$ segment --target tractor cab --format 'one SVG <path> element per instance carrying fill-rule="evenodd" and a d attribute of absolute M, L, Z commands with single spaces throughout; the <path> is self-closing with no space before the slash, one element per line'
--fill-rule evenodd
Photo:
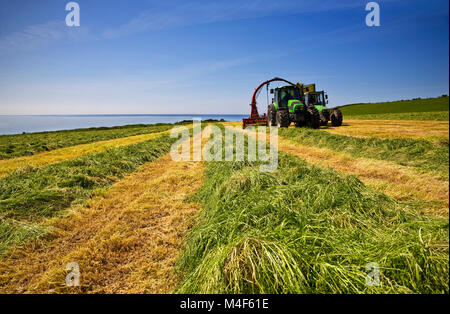
<path fill-rule="evenodd" d="M 324 91 L 321 91 L 317 92 L 306 92 L 305 95 L 304 99 L 306 105 L 315 107 L 320 111 L 321 111 L 326 108 L 326 106 L 328 102 L 328 95 L 326 95 Z"/>
<path fill-rule="evenodd" d="M 271 90 L 271 92 L 274 96 L 272 102 L 277 110 L 283 108 L 288 108 L 289 112 L 294 113 L 297 106 L 303 106 L 302 98 L 299 90 L 296 86 L 292 85 L 290 86 L 285 86 L 276 88 Z"/>

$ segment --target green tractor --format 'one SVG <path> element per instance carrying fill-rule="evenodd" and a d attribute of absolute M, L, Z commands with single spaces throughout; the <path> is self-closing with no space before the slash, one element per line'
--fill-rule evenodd
<path fill-rule="evenodd" d="M 293 122 L 296 127 L 304 127 L 304 126 L 315 129 L 317 129 L 321 126 L 320 114 L 319 110 L 314 106 L 305 105 L 303 91 L 298 85 L 290 85 L 288 86 L 279 87 L 270 91 L 274 96 L 271 103 L 268 107 L 268 113 L 267 117 L 269 126 L 277 126 L 281 128 L 288 128 Z"/>
<path fill-rule="evenodd" d="M 304 96 L 304 102 L 306 105 L 315 107 L 319 111 L 320 115 L 320 126 L 327 126 L 329 121 L 331 121 L 331 125 L 335 127 L 342 126 L 343 122 L 343 117 L 342 112 L 338 109 L 330 109 L 325 106 L 328 102 L 328 95 L 326 95 L 324 91 L 315 91 L 315 84 L 307 85 L 298 84 L 302 88 L 299 88 L 305 91 Z"/>

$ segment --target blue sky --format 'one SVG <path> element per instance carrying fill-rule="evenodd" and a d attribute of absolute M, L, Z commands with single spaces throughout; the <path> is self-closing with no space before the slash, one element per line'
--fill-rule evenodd
<path fill-rule="evenodd" d="M 71 29 L 65 25 L 67 0 L 0 0 L 0 114 L 100 114 L 189 113 L 248 114 L 251 92 L 261 81 L 277 76 L 293 81 L 316 84 L 328 92 L 331 106 L 360 102 L 369 102 L 448 95 L 449 75 L 449 12 L 448 1 L 435 0 L 421 1 L 381 0 L 381 26 L 368 28 L 365 23 L 367 0 L 284 0 L 220 0 L 172 1 L 78 0 L 81 10 L 81 27 Z M 262 112 L 267 106 L 264 92 L 258 100 Z"/>

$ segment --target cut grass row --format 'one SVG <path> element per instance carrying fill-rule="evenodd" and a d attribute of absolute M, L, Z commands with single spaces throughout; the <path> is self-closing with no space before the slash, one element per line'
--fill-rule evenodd
<path fill-rule="evenodd" d="M 4 135 L 0 136 L 0 159 L 7 159 L 16 157 L 33 155 L 40 152 L 51 151 L 60 148 L 119 138 L 166 131 L 174 126 L 171 124 L 155 124 L 153 125 L 134 125 L 106 128 L 97 128 L 70 130 L 13 135 Z"/>
<path fill-rule="evenodd" d="M 45 241 L 34 241 L 23 247 L 16 249 L 8 259 L 0 260 L 0 293 L 121 293 L 170 293 L 177 281 L 177 277 L 173 270 L 175 262 L 182 248 L 185 232 L 193 217 L 199 210 L 199 204 L 183 202 L 187 195 L 191 195 L 202 185 L 204 162 L 177 162 L 172 160 L 170 155 L 166 155 L 150 163 L 147 163 L 101 194 L 88 201 L 87 206 L 77 208 L 67 217 L 52 219 L 47 223 L 53 227 L 53 231 Z M 78 263 L 82 272 L 81 287 L 68 287 L 64 284 L 67 273 L 63 267 L 74 260 Z"/>
<path fill-rule="evenodd" d="M 294 155 L 312 164 L 325 168 L 331 168 L 340 173 L 355 175 L 367 186 L 377 191 L 385 194 L 409 207 L 414 208 L 423 215 L 448 217 L 449 211 L 449 184 L 448 180 L 442 180 L 429 173 L 423 173 L 413 168 L 401 166 L 397 164 L 385 161 L 359 157 L 353 157 L 347 154 L 327 149 L 301 145 L 292 141 L 284 139 L 280 139 L 279 144 L 279 149 Z"/>
<path fill-rule="evenodd" d="M 311 146 L 302 145 L 297 142 L 281 137 L 278 142 L 278 149 L 298 157 L 303 160 L 311 164 L 326 168 L 331 168 L 338 172 L 357 176 L 365 185 L 394 199 L 408 206 L 417 210 L 422 214 L 432 216 L 448 217 L 449 193 L 449 182 L 438 177 L 431 173 L 423 173 L 419 170 L 415 168 L 402 166 L 392 162 L 361 157 L 354 157 L 346 153 L 334 151 L 330 149 Z M 244 131 L 244 133 L 256 137 L 256 133 L 249 130 Z M 267 141 L 269 141 L 269 134 L 267 134 Z"/>
<path fill-rule="evenodd" d="M 346 120 L 342 126 L 338 127 L 334 127 L 330 126 L 321 128 L 321 130 L 335 134 L 345 135 L 359 137 L 401 138 L 406 138 L 423 139 L 437 143 L 448 144 L 449 138 L 449 121 L 410 121 L 388 120 Z"/>
<path fill-rule="evenodd" d="M 86 155 L 70 160 L 40 168 L 21 169 L 0 180 L 0 254 L 9 247 L 23 243 L 29 238 L 38 236 L 43 229 L 30 227 L 44 218 L 62 215 L 67 208 L 82 203 L 102 188 L 107 187 L 121 179 L 125 175 L 135 170 L 142 165 L 168 153 L 172 144 L 175 140 L 168 135 L 164 135 L 155 139 L 133 145 L 110 149 L 100 153 Z"/>
<path fill-rule="evenodd" d="M 318 168 L 285 153 L 281 153 L 279 167 L 275 173 L 261 173 L 257 162 L 211 162 L 207 164 L 205 184 L 192 200 L 201 202 L 204 208 L 199 216 L 195 227 L 190 231 L 183 255 L 177 264 L 184 279 L 176 291 L 182 293 L 448 293 L 449 260 L 448 255 L 448 219 L 429 218 L 408 210 L 386 196 L 369 189 L 355 177 L 340 174 L 329 169 Z M 371 287 L 366 284 L 368 262 L 379 264 L 381 272 L 381 287 Z"/>
<path fill-rule="evenodd" d="M 414 167 L 422 171 L 434 173 L 448 180 L 449 172 L 449 148 L 448 144 L 436 145 L 426 140 L 405 138 L 392 139 L 370 138 L 360 138 L 342 135 L 332 134 L 318 130 L 291 128 L 293 129 L 280 129 L 279 135 L 304 145 L 328 148 L 338 152 L 343 152 L 356 157 L 364 157 L 381 160 L 391 161 L 400 165 Z"/>
<path fill-rule="evenodd" d="M 27 168 L 40 167 L 89 154 L 97 153 L 108 149 L 140 143 L 157 137 L 170 131 L 166 131 L 162 132 L 152 133 L 138 135 L 91 143 L 87 144 L 83 144 L 57 149 L 47 152 L 43 152 L 30 156 L 25 156 L 1 160 L 0 161 L 0 178 L 7 176 L 9 174 L 15 170 L 22 168 Z"/>

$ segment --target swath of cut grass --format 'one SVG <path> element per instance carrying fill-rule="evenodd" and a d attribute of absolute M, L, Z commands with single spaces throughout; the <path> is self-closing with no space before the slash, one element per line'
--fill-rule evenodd
<path fill-rule="evenodd" d="M 392 139 L 370 138 L 361 138 L 342 135 L 332 134 L 318 130 L 293 128 L 291 129 L 281 129 L 278 133 L 282 136 L 298 142 L 304 145 L 309 145 L 317 147 L 325 147 L 339 152 L 343 152 L 356 157 L 365 157 L 375 159 L 391 161 L 404 166 L 410 166 L 424 171 L 436 173 L 442 177 L 448 179 L 449 171 L 449 148 L 448 144 L 437 145 L 425 140 L 404 138 Z"/>
<path fill-rule="evenodd" d="M 385 120 L 346 120 L 342 126 L 338 127 L 329 126 L 321 129 L 321 130 L 335 134 L 345 135 L 357 137 L 368 137 L 391 138 L 405 138 L 424 139 L 438 143 L 448 143 L 449 137 L 449 121 L 407 121 Z"/>
<path fill-rule="evenodd" d="M 147 141 L 162 135 L 164 133 L 170 132 L 168 131 L 154 133 L 137 135 L 133 136 L 114 139 L 110 140 L 78 145 L 57 149 L 47 152 L 39 153 L 34 155 L 0 160 L 0 178 L 7 176 L 9 174 L 15 170 L 22 168 L 23 169 L 36 168 L 51 164 L 52 164 L 79 157 L 84 155 L 96 153 L 112 148 L 131 145 Z"/>
<path fill-rule="evenodd" d="M 184 279 L 177 289 L 178 293 L 448 293 L 449 262 L 448 257 L 448 219 L 431 218 L 422 216 L 400 205 L 388 197 L 369 189 L 355 177 L 340 174 L 328 169 L 317 168 L 288 154 L 281 153 L 279 168 L 275 173 L 260 173 L 258 162 L 211 162 L 207 164 L 205 184 L 193 199 L 202 203 L 204 208 L 200 214 L 196 225 L 190 233 L 178 265 Z M 366 265 L 373 262 L 381 266 L 381 287 L 366 286 Z"/>
<path fill-rule="evenodd" d="M 278 143 L 279 149 L 295 156 L 311 164 L 326 168 L 330 167 L 338 172 L 357 176 L 367 186 L 379 192 L 383 193 L 409 207 L 414 207 L 421 213 L 425 215 L 434 216 L 448 217 L 449 193 L 448 179 L 443 179 L 432 173 L 424 173 L 417 168 L 403 166 L 393 162 L 362 157 L 355 157 L 343 152 L 338 152 L 327 148 L 302 145 L 297 142 L 284 138 L 280 137 Z M 244 133 L 252 136 L 256 136 L 255 132 L 245 130 Z M 235 126 L 235 124 L 229 123 L 224 124 L 230 126 Z M 267 134 L 267 141 L 269 141 L 269 134 Z"/>
<path fill-rule="evenodd" d="M 48 227 L 42 226 L 36 224 L 24 223 L 10 219 L 0 220 L 0 255 L 6 252 L 9 247 L 21 245 L 26 242 L 32 238 L 37 238 L 44 235 L 49 229 Z"/>
<path fill-rule="evenodd" d="M 60 148 L 119 138 L 167 131 L 175 125 L 169 124 L 155 124 L 153 125 L 131 125 L 125 126 L 109 127 L 69 130 L 50 132 L 43 132 L 26 134 L 10 135 L 0 135 L 0 160 L 13 158 L 23 156 L 29 156 L 37 153 L 51 151 Z"/>
<path fill-rule="evenodd" d="M 52 233 L 42 240 L 32 241 L 17 249 L 4 260 L 0 259 L 0 293 L 152 293 L 169 293 L 178 280 L 173 271 L 174 264 L 182 245 L 185 231 L 191 223 L 191 218 L 198 210 L 199 205 L 194 203 L 187 204 L 184 199 L 193 193 L 202 185 L 204 162 L 179 162 L 172 160 L 169 153 L 152 162 L 146 163 L 137 170 L 129 174 L 111 187 L 88 201 L 86 205 L 71 208 L 70 215 L 46 220 L 46 224 L 52 227 Z M 77 261 L 82 271 L 81 287 L 68 287 L 63 284 L 68 273 L 61 266 L 73 261 Z"/>
<path fill-rule="evenodd" d="M 168 153 L 172 144 L 175 140 L 166 134 L 155 139 L 137 144 L 123 147 L 110 149 L 101 153 L 86 155 L 75 159 L 36 169 L 29 169 L 29 171 L 17 171 L 0 180 L 0 228 L 7 228 L 9 219 L 15 219 L 27 223 L 35 223 L 41 221 L 45 217 L 51 217 L 64 214 L 64 210 L 71 206 L 82 203 L 102 188 L 107 187 L 145 163 L 153 161 L 157 158 Z M 21 233 L 21 229 L 6 229 L 10 232 L 3 232 L 0 242 L 6 242 L 8 238 L 20 236 L 12 233 L 16 232 Z"/>

